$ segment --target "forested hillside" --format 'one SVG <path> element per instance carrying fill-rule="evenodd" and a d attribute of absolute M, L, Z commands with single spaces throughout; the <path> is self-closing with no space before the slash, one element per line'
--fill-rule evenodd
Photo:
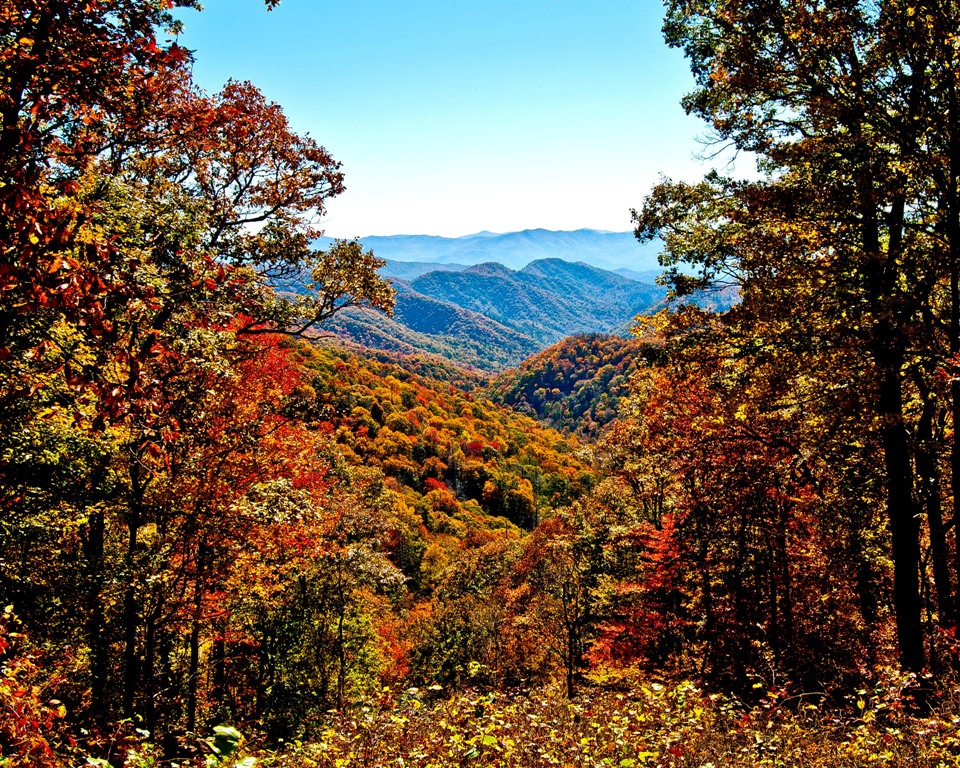
<path fill-rule="evenodd" d="M 709 173 L 699 184 L 662 179 L 633 214 L 639 241 L 664 243 L 661 259 L 672 292 L 583 264 L 545 258 L 516 271 L 495 263 L 411 275 L 393 286 L 379 273 L 385 263 L 357 242 L 322 241 L 318 224 L 345 185 L 340 163 L 250 83 L 230 81 L 214 95 L 197 86 L 175 13 L 196 2 L 0 0 L 0 634 L 0 767 L 7 768 L 462 766 L 956 766 L 960 761 L 960 515 L 960 143 L 957 8 L 939 3 L 772 4 L 755 0 L 667 1 L 664 36 L 690 60 L 696 88 L 683 103 L 732 148 L 762 160 L 749 180 Z M 335 327 L 390 352 L 331 339 Z"/>
<path fill-rule="evenodd" d="M 656 359 L 659 347 L 633 339 L 594 334 L 570 337 L 524 361 L 519 368 L 506 371 L 493 379 L 487 390 L 493 399 L 532 416 L 557 429 L 588 438 L 599 436 L 602 429 L 617 417 L 620 401 L 629 393 L 630 379 L 638 365 L 643 366 Z"/>
<path fill-rule="evenodd" d="M 459 272 L 434 272 L 422 275 L 409 283 L 415 291 L 485 315 L 496 321 L 525 332 L 544 344 L 550 344 L 567 335 L 589 331 L 611 332 L 623 329 L 637 314 L 648 311 L 662 301 L 665 291 L 657 286 L 634 282 L 618 275 L 583 264 L 565 262 L 557 259 L 534 261 L 516 272 L 496 263 L 480 264 Z"/>
<path fill-rule="evenodd" d="M 409 372 L 407 368 L 321 347 L 300 346 L 299 350 L 311 378 L 307 389 L 314 402 L 304 404 L 304 416 L 317 423 L 318 430 L 330 434 L 338 444 L 338 454 L 351 464 L 379 469 L 415 505 L 425 494 L 443 489 L 448 504 L 461 516 L 460 501 L 474 514 L 505 518 L 525 529 L 535 527 L 542 513 L 548 516 L 588 491 L 597 481 L 597 474 L 577 456 L 580 444 L 497 405 L 446 383 Z M 476 524 L 486 527 L 499 527 L 503 522 L 481 518 Z"/>
<path fill-rule="evenodd" d="M 372 348 L 409 354 L 424 353 L 495 375 L 569 336 L 601 332 L 626 337 L 637 314 L 652 314 L 667 305 L 668 288 L 654 284 L 661 271 L 640 273 L 625 269 L 612 272 L 581 263 L 552 258 L 533 261 L 517 272 L 497 262 L 437 269 L 424 262 L 391 262 L 379 270 L 398 292 L 392 318 L 361 308 L 349 308 L 324 322 L 323 327 L 341 338 Z M 739 301 L 737 286 L 705 286 L 677 299 L 718 313 Z"/>
<path fill-rule="evenodd" d="M 528 334 L 502 324 L 482 314 L 464 309 L 452 303 L 423 295 L 410 290 L 405 284 L 394 281 L 397 293 L 392 318 L 379 313 L 351 307 L 323 323 L 324 330 L 365 347 L 408 354 L 426 353 L 457 364 L 489 373 L 517 363 L 539 349 L 542 344 Z"/>
<path fill-rule="evenodd" d="M 409 261 L 409 262 L 384 259 L 385 263 L 380 272 L 384 277 L 395 278 L 406 281 L 411 280 L 429 272 L 438 270 L 459 271 L 466 269 L 469 265 L 461 264 L 440 264 L 428 262 Z"/>

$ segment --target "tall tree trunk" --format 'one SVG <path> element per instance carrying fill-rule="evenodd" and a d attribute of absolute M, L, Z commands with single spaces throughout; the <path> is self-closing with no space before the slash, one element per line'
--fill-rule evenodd
<path fill-rule="evenodd" d="M 337 684 L 337 707 L 338 711 L 343 712 L 344 708 L 346 677 L 346 670 L 347 664 L 345 642 L 344 622 L 345 622 L 346 605 L 342 605 L 338 614 L 337 641 L 338 675 Z"/>
<path fill-rule="evenodd" d="M 914 476 L 910 443 L 905 420 L 903 394 L 904 336 L 898 263 L 903 243 L 905 206 L 904 196 L 900 194 L 890 201 L 889 213 L 883 214 L 874 186 L 872 169 L 864 167 L 858 180 L 860 199 L 862 248 L 866 257 L 866 297 L 876 318 L 870 348 L 876 371 L 877 401 L 876 405 L 880 442 L 883 450 L 888 522 L 892 538 L 892 556 L 894 568 L 894 606 L 901 668 L 919 673 L 925 664 L 920 587 L 920 520 L 914 501 Z M 887 228 L 887 247 L 882 246 L 879 215 L 885 220 Z"/>
<path fill-rule="evenodd" d="M 787 505 L 781 502 L 778 506 L 780 511 L 780 517 L 776 539 L 776 545 L 780 563 L 780 574 L 782 582 L 780 601 L 780 609 L 784 644 L 792 657 L 795 651 L 793 608 L 790 562 L 788 552 L 788 546 L 790 511 Z"/>
<path fill-rule="evenodd" d="M 894 601 L 900 664 L 906 671 L 921 672 L 925 662 L 922 623 L 922 602 L 920 598 L 920 523 L 913 500 L 913 474 L 908 436 L 904 420 L 899 359 L 892 360 L 880 359 L 880 389 L 878 415 L 881 421 L 880 434 L 884 455 L 887 495 L 888 520 L 892 538 L 892 555 L 894 566 Z"/>
<path fill-rule="evenodd" d="M 143 714 L 145 726 L 155 740 L 157 728 L 156 707 L 157 695 L 156 684 L 155 663 L 157 652 L 157 623 L 161 610 L 162 603 L 158 601 L 157 605 L 150 613 L 146 621 L 143 664 L 143 682 L 144 702 Z"/>
<path fill-rule="evenodd" d="M 960 489 L 960 379 L 955 378 L 950 385 L 953 434 L 951 449 L 951 496 L 953 500 L 952 526 L 954 534 L 954 575 L 958 586 L 955 596 L 954 615 L 960 618 L 960 505 L 957 500 Z M 960 231 L 955 242 L 951 242 L 950 275 L 951 285 L 950 353 L 953 358 L 960 353 L 960 252 L 953 254 L 960 249 Z"/>
<path fill-rule="evenodd" d="M 202 543 L 198 547 L 196 580 L 194 590 L 193 613 L 189 643 L 189 660 L 187 684 L 187 731 L 196 732 L 199 676 L 200 636 L 202 616 L 203 583 L 209 551 L 207 546 Z"/>
<path fill-rule="evenodd" d="M 715 673 L 718 665 L 718 655 L 713 652 L 716 647 L 716 623 L 712 585 L 712 574 L 710 570 L 709 555 L 710 540 L 707 536 L 703 522 L 701 518 L 702 510 L 695 508 L 692 514 L 695 522 L 695 539 L 698 543 L 696 564 L 700 579 L 700 585 L 702 592 L 703 634 L 707 641 L 706 646 L 706 652 L 702 654 L 699 673 L 701 677 L 705 677 L 707 672 L 707 666 L 709 663 L 711 674 Z"/>
<path fill-rule="evenodd" d="M 173 667 L 173 644 L 172 633 L 168 630 L 160 632 L 159 642 L 160 674 L 159 688 L 157 692 L 158 700 L 158 713 L 157 717 L 159 728 L 163 731 L 160 742 L 164 756 L 169 759 L 179 756 L 180 748 L 177 741 L 175 724 L 180 718 L 182 713 L 174 703 L 178 698 L 175 691 L 175 677 Z"/>
<path fill-rule="evenodd" d="M 103 510 L 95 509 L 89 514 L 84 549 L 86 559 L 88 583 L 87 594 L 87 640 L 90 656 L 91 715 L 94 725 L 100 728 L 104 728 L 108 720 L 109 708 L 107 693 L 108 657 L 104 609 L 102 596 L 105 525 Z"/>
<path fill-rule="evenodd" d="M 935 405 L 931 399 L 925 403 L 924 411 L 918 425 L 918 446 L 916 450 L 916 462 L 918 483 L 927 513 L 933 573 L 936 590 L 937 609 L 940 624 L 951 626 L 956 625 L 945 528 L 943 520 L 940 475 L 937 464 L 932 424 Z"/>
<path fill-rule="evenodd" d="M 222 635 L 214 641 L 211 654 L 213 667 L 213 681 L 211 693 L 211 697 L 214 707 L 213 717 L 215 721 L 225 721 L 228 715 L 226 703 L 226 646 Z"/>
<path fill-rule="evenodd" d="M 954 359 L 960 354 L 960 130 L 956 122 L 960 117 L 960 106 L 955 82 L 951 79 L 948 83 L 948 115 L 945 124 L 950 132 L 949 145 L 950 164 L 949 169 L 949 184 L 945 201 L 950 285 L 949 352 Z M 958 586 L 955 597 L 954 616 L 960 620 L 960 505 L 956 502 L 960 493 L 960 379 L 955 377 L 950 386 L 953 435 L 951 450 L 951 494 L 954 500 L 953 504 L 952 525 L 954 531 L 955 551 L 954 574 Z"/>
<path fill-rule="evenodd" d="M 274 635 L 267 627 L 265 618 L 258 628 L 259 640 L 257 647 L 257 670 L 254 719 L 260 721 L 264 720 L 269 704 L 269 696 L 268 691 L 272 690 L 275 679 L 275 665 L 271 660 L 276 657 L 273 649 L 274 643 Z"/>
<path fill-rule="evenodd" d="M 198 694 L 200 631 L 200 620 L 195 616 L 192 622 L 189 643 L 189 660 L 187 684 L 187 730 L 195 733 L 197 725 L 197 706 Z"/>
<path fill-rule="evenodd" d="M 133 717 L 139 668 L 137 657 L 137 638 L 140 618 L 138 609 L 137 590 L 136 557 L 138 532 L 141 524 L 140 504 L 134 504 L 129 512 L 127 546 L 125 558 L 125 573 L 127 582 L 124 595 L 121 625 L 123 629 L 124 646 L 123 657 L 123 685 L 122 710 L 125 717 Z"/>

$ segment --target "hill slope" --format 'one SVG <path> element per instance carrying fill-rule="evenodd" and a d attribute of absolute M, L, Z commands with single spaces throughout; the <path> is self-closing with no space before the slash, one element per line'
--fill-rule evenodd
<path fill-rule="evenodd" d="M 362 309 L 345 310 L 324 324 L 323 329 L 364 347 L 410 354 L 427 354 L 482 371 L 495 372 L 518 363 L 541 348 L 544 344 L 531 336 L 501 324 L 479 313 L 460 308 L 454 304 L 417 293 L 401 282 L 397 282 L 398 293 L 393 317 L 389 318 L 378 312 Z"/>
<path fill-rule="evenodd" d="M 656 349 L 640 340 L 597 334 L 570 337 L 526 360 L 518 368 L 506 371 L 493 380 L 485 390 L 491 399 L 538 419 L 552 428 L 590 438 L 597 436 L 603 427 L 615 418 L 620 399 L 627 394 L 630 375 L 637 366 L 656 353 Z"/>
<path fill-rule="evenodd" d="M 347 310 L 326 323 L 324 329 L 366 347 L 410 354 L 425 353 L 483 371 L 498 372 L 518 364 L 531 355 L 569 335 L 587 333 L 625 333 L 635 315 L 661 307 L 666 289 L 632 280 L 621 275 L 584 264 L 566 262 L 559 259 L 541 259 L 516 272 L 499 263 L 485 263 L 458 270 L 442 269 L 416 275 L 422 263 L 409 273 L 417 276 L 408 281 L 395 277 L 392 282 L 397 290 L 397 302 L 393 318 L 365 310 Z"/>
<path fill-rule="evenodd" d="M 576 457 L 579 441 L 546 428 L 509 409 L 389 361 L 351 353 L 320 342 L 299 347 L 305 368 L 311 372 L 305 407 L 321 431 L 331 435 L 343 457 L 352 464 L 380 469 L 394 490 L 421 515 L 428 531 L 463 539 L 468 531 L 501 527 L 510 523 L 531 529 L 541 515 L 576 498 L 596 480 L 593 471 Z M 423 531 L 415 535 L 429 542 L 434 538 Z M 535 469 L 535 481 L 527 479 Z M 421 529 L 418 522 L 410 535 Z"/>
<path fill-rule="evenodd" d="M 380 275 L 386 278 L 397 278 L 401 280 L 412 280 L 422 275 L 435 270 L 460 271 L 467 269 L 468 265 L 455 263 L 443 264 L 428 262 L 410 262 L 390 260 L 386 260 L 386 265 L 379 270 Z"/>
<path fill-rule="evenodd" d="M 460 272 L 431 272 L 415 279 L 409 284 L 415 291 L 484 315 L 500 323 L 529 335 L 547 345 L 573 333 L 614 332 L 639 313 L 648 311 L 662 301 L 665 292 L 662 288 L 633 281 L 619 275 L 581 263 L 571 263 L 556 259 L 534 261 L 521 271 L 513 271 L 499 264 L 481 264 Z"/>

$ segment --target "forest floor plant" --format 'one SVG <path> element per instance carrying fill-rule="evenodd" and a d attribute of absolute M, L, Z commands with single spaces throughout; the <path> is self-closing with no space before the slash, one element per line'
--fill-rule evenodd
<path fill-rule="evenodd" d="M 759 690 L 760 700 L 753 706 L 701 690 L 688 681 L 677 684 L 646 682 L 622 691 L 603 687 L 585 688 L 576 700 L 567 700 L 561 687 L 511 692 L 466 691 L 448 696 L 442 691 L 410 689 L 397 700 L 335 716 L 314 740 L 295 743 L 276 753 L 260 753 L 257 762 L 266 767 L 417 766 L 421 768 L 456 766 L 562 766 L 566 767 L 635 766 L 718 768 L 722 766 L 840 768 L 869 765 L 925 768 L 960 765 L 960 699 L 955 692 L 942 698 L 935 709 L 918 713 L 907 693 L 913 681 L 894 674 L 877 689 L 851 692 L 844 707 L 822 695 L 790 695 L 781 690 Z"/>

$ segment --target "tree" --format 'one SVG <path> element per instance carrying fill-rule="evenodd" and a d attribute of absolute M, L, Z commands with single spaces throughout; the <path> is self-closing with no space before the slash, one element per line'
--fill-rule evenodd
<path fill-rule="evenodd" d="M 299 458 L 301 472 L 260 483 L 239 506 L 249 534 L 228 542 L 226 577 L 220 593 L 228 605 L 220 636 L 231 637 L 230 649 L 224 649 L 224 662 L 234 665 L 228 706 L 220 706 L 235 717 L 261 721 L 270 739 L 288 738 L 309 725 L 333 706 L 342 711 L 369 689 L 384 665 L 378 644 L 376 617 L 378 600 L 392 598 L 405 580 L 383 551 L 392 504 L 377 472 L 326 465 L 307 450 Z M 302 432 L 292 444 L 302 450 L 311 444 L 310 435 Z"/>
<path fill-rule="evenodd" d="M 828 394 L 839 385 L 852 395 L 858 387 L 865 397 L 850 397 L 847 406 L 857 408 L 857 422 L 878 441 L 894 572 L 894 604 L 901 666 L 919 672 L 925 665 L 921 612 L 920 556 L 921 510 L 916 503 L 916 420 L 912 407 L 917 379 L 928 394 L 936 390 L 929 381 L 956 345 L 949 340 L 954 316 L 957 195 L 955 124 L 942 121 L 943 111 L 955 110 L 956 52 L 948 41 L 956 10 L 945 4 L 830 2 L 809 6 L 739 0 L 708 2 L 676 0 L 668 4 L 664 29 L 667 41 L 687 53 L 698 87 L 685 101 L 686 108 L 710 121 L 718 140 L 758 155 L 764 180 L 738 183 L 715 176 L 698 185 L 662 184 L 637 215 L 638 236 L 665 235 L 669 264 L 694 263 L 696 275 L 675 268 L 673 281 L 681 294 L 724 276 L 739 285 L 742 302 L 727 321 L 744 355 L 780 345 L 798 353 L 796 374 L 814 375 Z M 928 524 L 939 543 L 944 527 L 930 505 Z"/>
<path fill-rule="evenodd" d="M 458 551 L 437 586 L 433 598 L 411 614 L 407 632 L 411 639 L 410 666 L 415 679 L 427 683 L 509 684 L 538 671 L 539 654 L 527 645 L 515 642 L 517 636 L 511 633 L 508 582 L 511 570 L 521 553 L 521 545 L 516 535 L 496 535 L 489 533 L 476 537 Z"/>
<path fill-rule="evenodd" d="M 174 4 L 121 0 L 85 4 L 7 0 L 0 17 L 5 59 L 0 88 L 4 121 L 0 142 L 0 208 L 3 212 L 0 331 L 0 363 L 3 367 L 0 418 L 14 422 L 38 383 L 30 372 L 39 362 L 44 370 L 63 371 L 71 386 L 93 385 L 110 413 L 140 380 L 131 366 L 126 387 L 102 379 L 103 359 L 80 365 L 61 349 L 52 329 L 67 322 L 96 345 L 117 345 L 142 354 L 167 349 L 158 334 L 180 311 L 204 308 L 208 323 L 242 311 L 251 327 L 301 331 L 349 303 L 389 308 L 392 294 L 375 273 L 379 263 L 354 245 L 338 244 L 327 256 L 310 253 L 326 199 L 343 191 L 340 167 L 314 140 L 292 133 L 279 107 L 266 101 L 251 84 L 231 83 L 215 99 L 197 92 L 190 81 L 188 52 L 157 39 L 161 31 L 179 29 L 167 6 L 193 7 L 191 0 Z M 308 290 L 299 301 L 273 294 L 266 284 L 305 275 Z M 234 303 L 216 316 L 209 311 L 228 294 Z"/>
<path fill-rule="evenodd" d="M 533 628 L 536 636 L 542 640 L 563 666 L 566 692 L 569 699 L 575 696 L 575 680 L 583 666 L 591 614 L 591 588 L 590 558 L 584 547 L 584 535 L 572 524 L 557 516 L 540 524 L 530 535 L 525 544 L 523 555 L 515 566 L 516 576 L 529 591 L 521 600 L 525 608 L 519 620 Z"/>
<path fill-rule="evenodd" d="M 605 655 L 681 667 L 741 695 L 750 695 L 754 676 L 791 682 L 805 690 L 862 680 L 872 655 L 888 650 L 878 643 L 878 565 L 884 561 L 876 547 L 877 507 L 882 497 L 873 468 L 879 449 L 848 402 L 818 399 L 819 380 L 794 374 L 791 351 L 777 348 L 738 359 L 738 342 L 719 319 L 692 309 L 684 314 L 703 317 L 703 323 L 665 341 L 669 361 L 638 376 L 619 425 L 607 438 L 611 471 L 621 482 L 624 505 L 635 507 L 638 521 L 620 535 L 621 545 L 609 547 L 610 554 L 633 548 L 640 563 L 616 573 L 611 585 L 619 599 L 610 601 L 600 642 L 609 646 Z M 867 472 L 866 482 L 851 469 L 851 464 Z"/>

